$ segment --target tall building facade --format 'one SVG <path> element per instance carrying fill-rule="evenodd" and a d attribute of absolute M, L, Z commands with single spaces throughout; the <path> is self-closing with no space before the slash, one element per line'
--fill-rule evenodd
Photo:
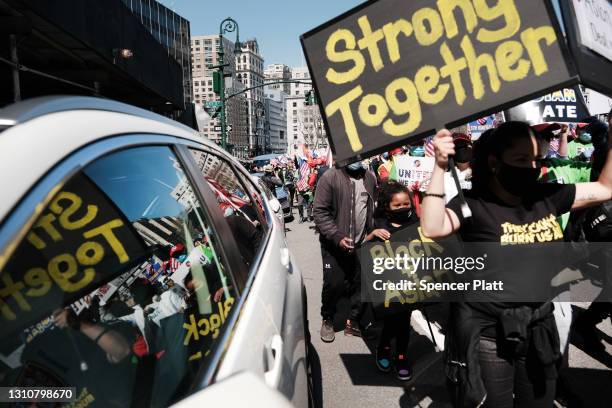
<path fill-rule="evenodd" d="M 121 0 L 140 20 L 145 27 L 155 38 L 158 42 L 168 50 L 168 54 L 171 56 L 181 65 L 183 74 L 183 88 L 185 105 L 192 104 L 192 75 L 190 61 L 190 22 L 155 0 Z"/>
<path fill-rule="evenodd" d="M 236 157 L 246 157 L 249 150 L 248 106 L 245 94 L 238 93 L 246 88 L 243 83 L 237 80 L 236 73 L 236 61 L 234 57 L 234 43 L 223 36 L 222 40 L 224 55 L 224 63 L 229 64 L 224 70 L 227 76 L 225 80 L 225 94 L 226 98 L 231 95 L 238 94 L 237 96 L 229 98 L 226 104 L 226 124 L 232 128 L 227 133 L 227 145 Z M 220 44 L 219 35 L 192 36 L 191 43 L 191 54 L 193 70 L 193 98 L 195 103 L 208 107 L 220 102 L 220 98 L 213 90 L 213 73 L 217 68 L 212 69 L 208 67 L 220 64 L 218 52 Z M 200 129 L 202 135 L 217 143 L 221 143 L 220 119 L 218 115 L 207 124 L 204 128 Z"/>
<path fill-rule="evenodd" d="M 258 44 L 256 39 L 241 42 L 241 53 L 235 57 L 236 71 L 236 78 L 248 88 L 256 86 L 264 85 L 263 64 L 264 60 L 260 53 Z M 261 146 L 258 146 L 258 140 L 261 140 L 261 133 L 258 138 L 258 132 L 262 131 L 260 124 L 262 118 L 257 117 L 263 111 L 257 107 L 264 103 L 264 86 L 246 91 L 246 96 L 248 107 L 248 129 L 250 149 L 252 154 L 261 150 Z"/>
<path fill-rule="evenodd" d="M 311 84 L 305 83 L 291 83 L 290 95 L 285 98 L 287 121 L 287 135 L 288 139 L 287 148 L 287 153 L 291 155 L 297 150 L 299 145 L 304 144 L 310 148 L 328 147 L 325 129 L 318 105 L 307 105 L 305 99 L 307 92 L 313 89 Z M 305 67 L 291 68 L 291 80 L 298 81 L 311 82 L 309 70 Z"/>
<path fill-rule="evenodd" d="M 264 79 L 265 83 L 268 83 L 276 81 L 289 80 L 291 79 L 291 71 L 290 67 L 284 64 L 269 64 L 264 71 Z M 291 92 L 291 83 L 286 83 L 284 84 L 275 84 L 267 86 L 266 88 L 271 89 L 281 89 L 285 94 L 289 95 Z"/>
<path fill-rule="evenodd" d="M 266 129 L 265 127 L 266 143 L 266 152 L 273 153 L 283 154 L 287 152 L 287 134 L 286 97 L 288 95 L 279 88 L 273 88 L 273 86 L 264 86 L 265 97 Z"/>

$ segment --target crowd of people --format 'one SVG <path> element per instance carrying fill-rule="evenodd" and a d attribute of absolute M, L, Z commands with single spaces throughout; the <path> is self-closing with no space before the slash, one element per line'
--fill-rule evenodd
<path fill-rule="evenodd" d="M 368 241 L 388 241 L 397 231 L 418 223 L 424 235 L 434 240 L 456 234 L 463 242 L 502 243 L 503 225 L 525 225 L 545 219 L 556 219 L 555 230 L 564 232 L 550 236 L 548 242 L 578 241 L 607 242 L 612 239 L 612 111 L 605 123 L 594 117 L 586 118 L 576 125 L 545 123 L 533 126 L 523 122 L 504 122 L 485 132 L 476 140 L 465 134 L 441 130 L 429 141 L 435 163 L 428 181 L 407 185 L 398 180 L 395 162 L 400 155 L 425 156 L 428 148 L 421 143 L 394 149 L 384 154 L 340 168 L 331 168 L 312 185 L 314 193 L 313 216 L 320 239 L 323 273 L 320 338 L 324 342 L 333 342 L 335 338 L 334 322 L 340 297 L 350 298 L 350 311 L 344 326 L 344 335 L 369 337 L 376 331 L 378 339 L 374 360 L 377 368 L 384 373 L 393 370 L 400 380 L 410 380 L 412 372 L 409 362 L 418 357 L 407 355 L 410 332 L 410 311 L 403 310 L 394 314 L 374 317 L 373 321 L 364 318 L 368 303 L 361 291 L 361 272 L 356 251 Z M 457 302 L 450 304 L 445 341 L 445 369 L 454 405 L 496 407 L 551 407 L 555 398 L 561 398 L 564 370 L 567 365 L 568 331 L 560 328 L 572 324 L 571 308 L 565 307 L 565 321 L 560 321 L 554 310 L 564 306 L 558 302 L 514 303 L 492 302 Z M 600 260 L 605 270 L 603 290 L 589 308 L 573 319 L 572 329 L 580 331 L 586 347 L 594 351 L 605 351 L 595 326 L 611 314 L 612 254 L 608 250 Z M 449 158 L 453 158 L 457 182 L 449 169 Z M 531 270 L 516 279 L 527 279 L 540 271 Z"/>
<path fill-rule="evenodd" d="M 298 159 L 296 155 L 293 160 L 272 160 L 260 168 L 255 166 L 251 168 L 251 172 L 257 174 L 263 173 L 261 179 L 266 186 L 278 199 L 280 195 L 287 196 L 290 207 L 297 209 L 299 217 L 298 222 L 301 223 L 314 221 L 313 212 L 314 195 L 318 180 L 329 169 L 329 165 L 325 159 L 320 158 L 318 159 L 308 158 Z"/>

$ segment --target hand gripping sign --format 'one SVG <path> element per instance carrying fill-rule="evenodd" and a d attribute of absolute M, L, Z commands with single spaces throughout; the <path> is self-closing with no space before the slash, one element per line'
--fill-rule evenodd
<path fill-rule="evenodd" d="M 321 104 L 321 109 L 337 161 L 340 165 L 432 133 L 437 128 L 462 124 L 517 103 L 577 81 L 567 64 L 563 38 L 559 31 L 550 0 L 378 0 L 368 2 L 303 35 L 301 41 Z"/>

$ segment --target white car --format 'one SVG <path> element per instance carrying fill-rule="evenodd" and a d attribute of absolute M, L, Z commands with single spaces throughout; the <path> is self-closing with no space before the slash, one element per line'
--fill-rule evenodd
<path fill-rule="evenodd" d="M 305 292 L 301 274 L 285 242 L 284 229 L 261 190 L 236 159 L 189 128 L 156 114 L 109 100 L 85 97 L 41 97 L 0 109 L 0 156 L 2 196 L 0 203 L 0 387 L 73 387 L 71 395 L 74 405 L 105 407 L 211 406 L 254 397 L 260 405 L 290 403 L 301 408 L 311 404 L 307 349 L 309 344 Z"/>

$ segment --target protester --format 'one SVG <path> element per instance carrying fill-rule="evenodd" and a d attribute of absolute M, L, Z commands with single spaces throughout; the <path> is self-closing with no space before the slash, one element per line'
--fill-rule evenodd
<path fill-rule="evenodd" d="M 462 133 L 454 133 L 453 136 L 455 148 L 455 155 L 456 171 L 462 190 L 470 190 L 472 186 L 471 180 L 472 172 L 471 165 L 470 163 L 473 157 L 473 146 L 470 136 Z M 454 179 L 451 172 L 449 171 L 445 172 L 444 185 L 446 195 L 445 199 L 447 203 L 458 194 Z"/>
<path fill-rule="evenodd" d="M 321 314 L 323 320 L 320 333 L 323 342 L 332 342 L 335 338 L 333 322 L 336 311 L 336 304 L 345 291 L 345 280 L 349 283 L 348 295 L 351 302 L 351 311 L 344 330 L 345 335 L 362 336 L 359 323 L 363 313 L 360 297 L 360 269 L 355 251 L 363 241 L 371 227 L 374 204 L 374 194 L 376 186 L 376 178 L 372 173 L 366 170 L 361 162 L 355 162 L 341 169 L 333 168 L 326 171 L 318 183 L 314 206 L 314 220 L 319 231 L 323 266 L 323 281 Z"/>
<path fill-rule="evenodd" d="M 374 222 L 374 230 L 367 235 L 365 241 L 387 241 L 393 233 L 416 223 L 418 219 L 412 205 L 408 188 L 400 183 L 392 181 L 382 185 L 380 189 Z M 412 371 L 407 361 L 406 356 L 410 334 L 410 329 L 411 310 L 406 310 L 384 317 L 382 330 L 376 352 L 376 365 L 381 372 L 389 372 L 391 368 L 391 361 L 393 358 L 397 378 L 406 381 L 412 377 Z M 391 350 L 391 341 L 395 339 L 395 349 L 394 358 Z"/>
<path fill-rule="evenodd" d="M 297 206 L 298 206 L 299 222 L 300 223 L 313 220 L 313 205 L 314 197 L 312 189 L 309 185 L 307 185 L 301 188 L 298 187 Z"/>
<path fill-rule="evenodd" d="M 601 279 L 603 288 L 599 295 L 586 311 L 580 314 L 576 320 L 575 327 L 582 336 L 585 346 L 597 353 L 605 350 L 595 326 L 606 318 L 612 317 L 612 268 L 612 251 L 609 247 L 596 254 L 597 259 L 588 263 L 597 263 L 598 268 L 604 272 L 597 278 Z M 607 201 L 598 206 L 587 209 L 577 222 L 581 231 L 575 231 L 573 235 L 583 237 L 588 242 L 612 242 L 612 201 Z M 600 177 L 605 161 L 606 147 L 612 138 L 612 109 L 608 117 L 607 130 L 602 122 L 592 122 L 586 129 L 593 137 L 594 152 L 593 167 L 591 174 L 592 181 Z"/>
<path fill-rule="evenodd" d="M 473 217 L 465 218 L 459 197 L 455 197 L 446 207 L 444 200 L 444 176 L 449 156 L 455 154 L 453 139 L 447 130 L 439 131 L 434 140 L 436 163 L 429 186 L 422 205 L 421 227 L 424 234 L 432 238 L 443 237 L 458 232 L 465 242 L 500 242 L 503 234 L 503 225 L 523 225 L 566 212 L 599 204 L 612 198 L 612 159 L 609 152 L 606 164 L 597 182 L 559 185 L 555 184 L 536 184 L 540 173 L 539 162 L 544 155 L 546 141 L 523 122 L 508 122 L 501 125 L 487 138 L 476 144 L 473 171 L 473 189 L 465 193 Z M 453 395 L 462 401 L 454 401 L 458 405 L 483 404 L 487 407 L 513 407 L 516 401 L 519 406 L 552 407 L 555 393 L 556 364 L 560 359 L 559 345 L 551 303 L 528 304 L 510 303 L 464 303 L 456 303 L 451 310 L 449 331 L 447 335 L 446 355 L 447 371 L 456 380 Z M 509 318 L 526 337 L 515 338 L 515 348 L 508 347 L 508 326 L 501 324 L 502 316 L 507 324 Z M 550 241 L 560 241 L 562 237 L 553 235 Z M 525 349 L 538 350 L 538 353 L 525 353 Z"/>
<path fill-rule="evenodd" d="M 271 163 L 264 166 L 264 174 L 261 179 L 269 190 L 276 195 L 276 187 L 279 187 L 283 185 L 281 179 L 274 174 L 274 167 Z"/>
<path fill-rule="evenodd" d="M 572 141 L 568 143 L 568 157 L 573 160 L 590 161 L 594 148 L 592 142 L 592 136 L 588 128 L 590 121 L 595 118 L 589 118 L 587 122 L 578 123 L 576 130 L 576 138 Z"/>
<path fill-rule="evenodd" d="M 295 195 L 296 195 L 296 188 L 295 184 L 296 180 L 296 176 L 294 166 L 292 161 L 287 163 L 287 164 L 284 170 L 284 180 L 285 186 L 289 193 L 289 203 L 291 207 L 293 207 Z"/>
<path fill-rule="evenodd" d="M 388 180 L 392 173 L 392 169 L 394 164 L 394 157 L 400 155 L 404 153 L 402 148 L 396 148 L 388 152 L 388 159 L 378 167 L 378 178 L 380 182 L 384 182 Z"/>
<path fill-rule="evenodd" d="M 559 158 L 563 159 L 567 159 L 568 153 L 568 147 L 569 127 L 566 123 L 561 124 L 557 123 L 544 122 L 539 124 L 534 125 L 531 127 L 549 142 L 549 149 L 546 158 L 549 159 Z"/>

